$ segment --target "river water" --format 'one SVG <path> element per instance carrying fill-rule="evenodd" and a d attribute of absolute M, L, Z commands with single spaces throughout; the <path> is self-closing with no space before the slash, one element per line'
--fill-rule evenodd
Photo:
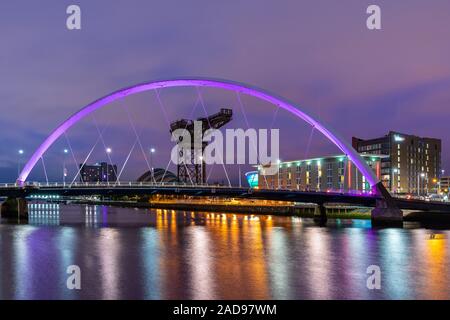
<path fill-rule="evenodd" d="M 0 226 L 0 299 L 418 299 L 450 299 L 450 272 L 449 230 L 428 230 L 412 226 L 401 229 L 371 229 L 370 221 L 358 220 L 331 220 L 326 228 L 316 226 L 311 220 L 295 217 L 262 216 L 184 212 L 79 205 L 31 204 L 29 224 L 21 225 L 2 222 Z M 67 268 L 72 265 L 80 266 L 81 290 L 69 290 L 66 284 L 68 277 Z M 367 289 L 367 268 L 372 265 L 379 266 L 381 273 L 381 289 Z"/>

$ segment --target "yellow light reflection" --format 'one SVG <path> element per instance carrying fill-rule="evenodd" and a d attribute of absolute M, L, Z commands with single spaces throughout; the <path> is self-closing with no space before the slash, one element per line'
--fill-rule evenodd
<path fill-rule="evenodd" d="M 427 284 L 428 288 L 427 292 L 432 295 L 430 298 L 435 299 L 447 299 L 448 290 L 447 286 L 448 280 L 448 270 L 446 270 L 446 257 L 447 239 L 442 235 L 433 235 L 435 236 L 426 241 L 426 252 L 428 264 L 428 268 L 424 270 L 427 274 Z"/>

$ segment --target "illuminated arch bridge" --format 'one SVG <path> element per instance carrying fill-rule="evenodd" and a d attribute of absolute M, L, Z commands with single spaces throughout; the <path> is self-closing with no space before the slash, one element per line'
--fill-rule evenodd
<path fill-rule="evenodd" d="M 389 194 L 380 181 L 368 165 L 355 149 L 333 130 L 302 110 L 299 106 L 283 98 L 262 89 L 254 87 L 250 85 L 222 79 L 202 78 L 193 77 L 191 78 L 180 78 L 168 80 L 161 80 L 148 82 L 121 89 L 95 101 L 81 109 L 59 125 L 45 140 L 38 148 L 27 162 L 18 176 L 17 183 L 20 187 L 24 185 L 30 173 L 39 160 L 54 142 L 76 123 L 84 118 L 88 115 L 112 102 L 134 94 L 146 91 L 172 87 L 209 87 L 218 88 L 246 95 L 252 96 L 277 106 L 287 111 L 311 125 L 312 127 L 320 132 L 343 152 L 354 164 L 366 179 L 373 189 L 386 200 L 382 207 L 390 207 L 392 202 Z"/>
<path fill-rule="evenodd" d="M 26 181 L 30 173 L 39 160 L 55 141 L 65 133 L 68 129 L 91 113 L 114 101 L 140 92 L 171 87 L 187 87 L 191 86 L 206 87 L 214 87 L 233 91 L 255 97 L 268 102 L 281 108 L 289 112 L 308 123 L 314 128 L 320 132 L 334 144 L 343 152 L 344 152 L 366 178 L 370 185 L 374 187 L 380 182 L 371 169 L 358 153 L 357 151 L 334 131 L 303 111 L 300 107 L 285 99 L 277 96 L 266 91 L 246 84 L 221 79 L 199 78 L 177 78 L 179 79 L 168 80 L 152 81 L 116 91 L 84 107 L 61 124 L 54 130 L 38 148 L 26 163 L 17 180 L 18 184 L 23 185 Z"/>

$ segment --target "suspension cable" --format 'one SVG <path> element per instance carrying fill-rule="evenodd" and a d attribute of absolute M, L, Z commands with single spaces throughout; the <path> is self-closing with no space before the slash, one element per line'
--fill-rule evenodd
<path fill-rule="evenodd" d="M 73 151 L 73 149 L 67 134 L 68 133 L 64 132 L 64 135 L 68 145 L 68 147 L 71 153 L 72 157 L 74 161 L 74 165 L 75 165 L 77 171 L 79 169 L 78 164 L 78 162 Z M 82 182 L 84 182 L 82 177 L 81 176 Z"/>
<path fill-rule="evenodd" d="M 199 87 L 196 87 L 197 92 L 200 102 L 201 105 L 205 114 L 205 118 L 207 119 L 209 127 L 211 128 L 211 124 L 208 116 L 204 101 Z M 226 177 L 228 181 L 229 187 L 231 187 L 231 182 L 229 178 L 228 173 L 225 166 L 223 158 L 219 155 L 221 158 L 222 166 L 224 170 Z M 202 179 L 203 177 L 203 171 L 202 173 Z"/>
<path fill-rule="evenodd" d="M 49 184 L 49 181 L 47 172 L 43 156 L 41 156 L 41 159 L 42 163 L 45 176 L 47 185 Z"/>
<path fill-rule="evenodd" d="M 156 181 L 153 174 L 151 166 L 149 162 L 145 151 L 143 147 L 142 143 L 133 120 L 128 108 L 127 104 L 123 104 L 127 114 L 129 122 L 136 137 L 137 143 L 138 143 L 142 153 L 145 161 L 150 173 L 153 178 L 154 183 L 156 183 Z"/>
<path fill-rule="evenodd" d="M 116 181 L 114 185 L 115 186 L 120 182 L 120 178 L 131 155 L 137 143 L 137 139 L 136 139 L 130 150 L 130 151 L 127 156 L 125 161 L 121 168 L 121 169 L 118 175 L 117 176 Z"/>
<path fill-rule="evenodd" d="M 315 129 L 315 128 L 316 127 L 312 126 L 311 130 L 307 144 L 307 146 L 305 150 L 305 154 L 304 158 L 305 160 L 308 159 L 309 151 L 311 144 Z"/>
<path fill-rule="evenodd" d="M 247 129 L 250 129 L 249 121 L 248 120 L 244 107 L 243 103 L 241 99 L 240 94 L 239 92 L 236 92 L 236 95 L 238 102 L 239 105 L 244 118 L 245 124 L 246 122 Z M 253 149 L 257 156 L 257 162 L 261 165 L 257 148 L 252 140 L 250 139 L 252 146 Z M 266 176 L 263 174 L 267 190 L 269 188 Z"/>
<path fill-rule="evenodd" d="M 155 89 L 155 93 L 158 104 L 162 112 L 169 127 L 170 129 L 170 122 L 168 119 L 167 113 L 166 111 L 166 107 L 162 101 L 161 97 L 159 93 L 158 89 Z M 189 119 L 193 117 L 195 111 L 199 103 L 199 100 L 197 96 L 197 99 L 192 110 L 191 111 Z M 187 172 L 189 179 L 192 185 L 194 185 L 193 181 L 186 164 L 183 162 L 184 167 L 186 172 Z M 166 175 L 169 165 L 170 167 L 171 160 L 170 158 L 167 166 L 162 177 L 161 182 L 163 181 Z M 188 124 L 187 123 L 184 130 L 188 130 L 187 129 Z"/>
<path fill-rule="evenodd" d="M 114 167 L 112 159 L 109 152 L 107 152 L 107 146 L 103 137 L 103 134 L 100 129 L 94 113 L 92 114 L 93 118 L 93 121 L 97 129 L 100 139 L 102 143 L 109 162 L 112 166 L 113 171 L 116 177 L 117 177 L 117 169 Z"/>
<path fill-rule="evenodd" d="M 97 139 L 87 156 L 82 164 L 79 168 L 76 175 L 75 176 L 70 185 L 69 188 L 72 187 L 73 184 L 80 173 L 82 169 L 86 163 L 97 145 L 100 141 L 100 138 L 97 138 Z M 83 179 L 82 180 L 83 182 Z"/>

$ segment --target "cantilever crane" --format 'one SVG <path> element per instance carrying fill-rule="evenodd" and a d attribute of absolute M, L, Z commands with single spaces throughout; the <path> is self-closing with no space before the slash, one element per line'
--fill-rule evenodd
<path fill-rule="evenodd" d="M 178 161 L 177 171 L 177 175 L 179 182 L 198 184 L 205 183 L 206 169 L 203 157 L 200 164 L 195 160 L 198 155 L 202 155 L 208 143 L 203 141 L 200 146 L 194 144 L 194 132 L 196 128 L 193 120 L 182 119 L 172 122 L 170 125 L 170 131 L 171 135 L 177 129 L 187 130 L 191 137 L 191 144 L 188 151 L 184 148 L 179 146 L 179 159 L 183 158 L 185 152 L 190 152 L 190 163 L 186 163 L 182 161 Z M 218 113 L 211 115 L 206 118 L 205 117 L 199 118 L 195 121 L 201 122 L 201 136 L 202 142 L 205 132 L 209 129 L 218 129 L 229 123 L 232 119 L 232 109 L 228 109 L 222 108 Z M 177 143 L 179 145 L 183 142 L 181 138 Z"/>

